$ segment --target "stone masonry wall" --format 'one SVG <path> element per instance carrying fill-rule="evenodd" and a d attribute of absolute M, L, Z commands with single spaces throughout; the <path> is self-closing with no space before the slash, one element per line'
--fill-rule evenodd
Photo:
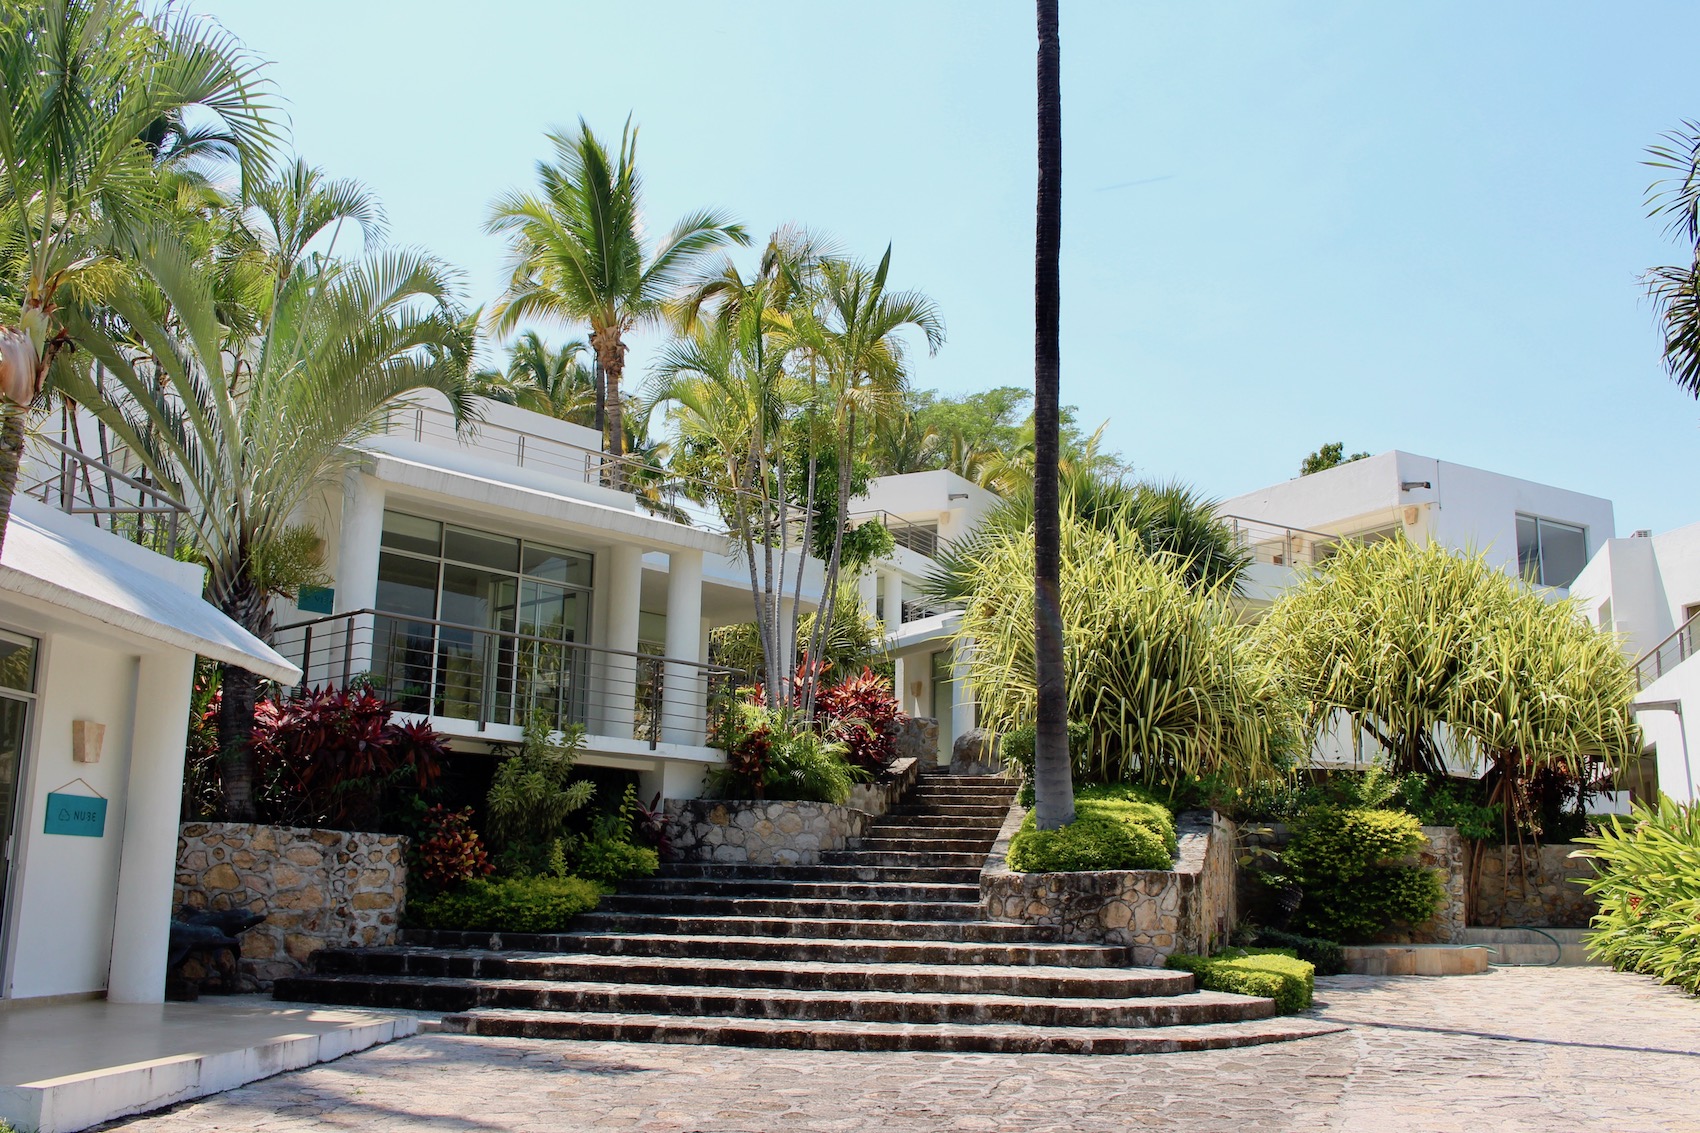
<path fill-rule="evenodd" d="M 735 800 L 666 800 L 670 860 L 681 862 L 748 863 L 770 865 L 819 864 L 821 853 L 844 848 L 850 840 L 861 836 L 872 819 L 887 812 L 914 785 L 920 767 L 917 760 L 909 759 L 894 761 L 889 778 L 879 783 L 855 785 L 846 805 L 799 801 Z"/>
<path fill-rule="evenodd" d="M 932 766 L 938 762 L 938 723 L 936 719 L 925 717 L 906 717 L 899 726 L 896 738 L 896 756 L 897 760 L 914 759 L 921 766 Z"/>
<path fill-rule="evenodd" d="M 394 944 L 406 895 L 406 839 L 399 836 L 234 823 L 185 823 L 180 830 L 175 908 L 242 908 L 267 915 L 266 921 L 243 934 L 243 971 L 264 989 L 279 977 L 302 973 L 311 954 L 323 947 Z"/>
<path fill-rule="evenodd" d="M 1188 811 L 1178 818 L 1179 850 L 1174 870 L 1092 871 L 1053 873 L 1016 873 L 1007 868 L 1008 845 L 1027 812 L 1018 806 L 1010 813 L 981 875 L 982 904 L 989 920 L 1056 926 L 1065 941 L 1127 946 L 1136 965 L 1159 966 L 1173 952 L 1207 953 L 1226 941 L 1237 919 L 1235 832 L 1232 822 L 1206 811 Z"/>
<path fill-rule="evenodd" d="M 1510 868 L 1507 872 L 1507 849 L 1497 845 L 1484 849 L 1476 886 L 1476 921 L 1479 925 L 1587 928 L 1598 909 L 1597 900 L 1587 893 L 1582 883 L 1597 876 L 1591 859 L 1569 857 L 1572 852 L 1586 847 L 1568 843 L 1509 847 Z"/>

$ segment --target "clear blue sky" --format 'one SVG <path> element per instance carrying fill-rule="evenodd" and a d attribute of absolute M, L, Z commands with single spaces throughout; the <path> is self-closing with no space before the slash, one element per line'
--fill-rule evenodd
<path fill-rule="evenodd" d="M 1304 454 L 1331 439 L 1374 452 L 1398 447 L 1614 499 L 1619 533 L 1700 521 L 1700 408 L 1663 375 L 1639 272 L 1680 256 L 1643 212 L 1643 149 L 1684 117 L 1700 117 L 1700 5 L 1684 2 L 1167 2 L 1062 0 L 1065 162 L 1063 389 L 1087 424 L 1108 418 L 1107 438 L 1145 477 L 1181 477 L 1222 498 L 1294 475 Z M 652 228 L 700 205 L 728 208 L 759 235 L 792 220 L 823 230 L 869 258 L 892 242 L 894 281 L 928 291 L 943 308 L 949 340 L 936 358 L 915 361 L 912 382 L 953 392 L 1031 381 L 1034 30 L 1031 4 L 1009 0 L 805 3 L 650 0 L 646 3 L 197 0 L 273 65 L 300 153 L 334 173 L 364 179 L 387 203 L 395 240 L 427 247 L 464 268 L 475 303 L 500 290 L 502 246 L 480 230 L 490 198 L 530 180 L 546 129 L 585 117 L 601 132 L 636 116 Z"/>

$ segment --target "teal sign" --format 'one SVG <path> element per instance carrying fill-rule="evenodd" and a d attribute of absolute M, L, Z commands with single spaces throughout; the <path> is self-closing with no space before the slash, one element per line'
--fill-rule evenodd
<path fill-rule="evenodd" d="M 108 801 L 104 798 L 57 793 L 48 793 L 44 834 L 103 837 Z"/>

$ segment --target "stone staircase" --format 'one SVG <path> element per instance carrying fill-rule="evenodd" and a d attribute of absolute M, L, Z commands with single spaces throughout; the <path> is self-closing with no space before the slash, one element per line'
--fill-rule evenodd
<path fill-rule="evenodd" d="M 1297 1038 L 1340 1029 L 1312 1019 L 1275 1018 L 1270 1000 L 1198 991 L 1186 973 L 1126 967 L 1127 949 L 1062 943 L 1051 929 L 981 920 L 978 875 L 1011 802 L 1014 788 L 999 777 L 924 776 L 903 804 L 873 823 L 858 844 L 809 866 L 667 865 L 657 877 L 631 882 L 560 935 L 407 931 L 399 948 L 320 950 L 313 974 L 277 981 L 278 999 L 446 1012 L 441 1029 L 474 1035 L 713 1044 L 817 1050 L 889 1050 L 1114 1054 L 1224 1048 Z"/>

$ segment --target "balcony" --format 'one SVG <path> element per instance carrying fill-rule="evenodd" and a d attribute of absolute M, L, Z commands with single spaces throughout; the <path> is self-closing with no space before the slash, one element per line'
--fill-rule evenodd
<path fill-rule="evenodd" d="M 582 726 L 588 735 L 614 741 L 614 746 L 673 744 L 702 748 L 733 701 L 744 674 L 727 667 L 579 644 L 550 637 L 366 609 L 294 623 L 276 630 L 272 647 L 303 669 L 302 687 L 346 686 L 362 677 L 405 713 L 431 718 L 432 725 L 452 736 L 505 742 L 539 714 L 552 727 Z"/>
<path fill-rule="evenodd" d="M 1224 515 L 1217 519 L 1231 531 L 1239 547 L 1249 553 L 1254 563 L 1277 566 L 1315 566 L 1328 558 L 1333 547 L 1342 537 L 1319 532 L 1283 526 L 1238 516 Z"/>
<path fill-rule="evenodd" d="M 936 557 L 939 541 L 937 523 L 925 523 L 905 519 L 882 510 L 853 513 L 847 518 L 853 527 L 869 520 L 878 521 L 893 537 L 896 544 L 929 558 Z"/>
<path fill-rule="evenodd" d="M 100 528 L 169 557 L 175 557 L 188 509 L 164 490 L 148 482 L 145 471 L 130 473 L 39 433 L 28 438 L 15 494 L 38 500 L 65 513 L 86 520 Z"/>
<path fill-rule="evenodd" d="M 1694 655 L 1700 634 L 1700 615 L 1696 615 L 1634 663 L 1634 674 L 1637 691 L 1643 691 L 1650 685 Z"/>

